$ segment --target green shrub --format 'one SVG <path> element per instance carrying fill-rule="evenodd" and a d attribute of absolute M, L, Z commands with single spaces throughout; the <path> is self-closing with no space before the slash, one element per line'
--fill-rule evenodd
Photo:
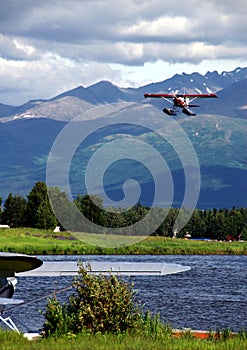
<path fill-rule="evenodd" d="M 79 263 L 79 273 L 73 284 L 75 292 L 70 298 L 68 304 L 61 305 L 56 298 L 49 300 L 46 307 L 44 329 L 45 336 L 67 334 L 67 333 L 74 334 L 80 333 L 87 330 L 91 333 L 104 333 L 108 332 L 115 333 L 121 333 L 130 330 L 138 329 L 143 326 L 144 321 L 140 307 L 134 301 L 134 293 L 130 284 L 121 278 L 115 276 L 110 273 L 106 275 L 101 274 L 97 276 L 90 273 L 91 266 L 84 267 Z"/>
<path fill-rule="evenodd" d="M 55 333 L 60 331 L 62 323 L 63 323 L 63 314 L 62 307 L 55 297 L 52 299 L 48 299 L 48 302 L 46 307 L 46 311 L 44 315 L 46 319 L 45 323 L 44 324 L 44 332 L 45 330 L 47 336 Z"/>

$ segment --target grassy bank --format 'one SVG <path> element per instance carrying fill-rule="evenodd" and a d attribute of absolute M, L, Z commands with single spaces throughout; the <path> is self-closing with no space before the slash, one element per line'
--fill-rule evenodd
<path fill-rule="evenodd" d="M 168 335 L 155 338 L 143 335 L 114 335 L 110 334 L 104 335 L 79 335 L 75 337 L 57 338 L 52 338 L 30 341 L 24 338 L 23 336 L 13 332 L 5 331 L 0 331 L 0 343 L 1 349 L 16 350 L 22 349 L 25 350 L 42 350 L 46 349 L 53 350 L 77 350 L 81 349 L 108 350 L 144 350 L 154 350 L 152 349 L 161 350 L 173 350 L 177 349 L 184 350 L 218 350 L 243 350 L 247 348 L 247 337 L 245 333 L 230 337 L 219 339 L 210 338 L 208 339 L 197 339 L 187 332 L 180 337 L 179 338 Z"/>
<path fill-rule="evenodd" d="M 81 235 L 82 240 L 76 239 L 66 232 L 56 233 L 50 231 L 27 228 L 19 229 L 0 229 L 0 251 L 40 255 L 53 254 L 104 254 L 186 254 L 213 255 L 217 254 L 240 255 L 247 255 L 247 242 L 232 242 L 196 241 L 180 239 L 173 239 L 162 237 L 148 237 L 136 243 L 130 244 L 128 246 L 119 244 L 119 236 L 84 234 Z M 114 241 L 120 246 L 117 248 L 109 248 L 110 245 L 114 246 Z M 129 237 L 129 242 L 136 242 L 136 237 Z M 90 240 L 94 245 L 85 243 Z"/>

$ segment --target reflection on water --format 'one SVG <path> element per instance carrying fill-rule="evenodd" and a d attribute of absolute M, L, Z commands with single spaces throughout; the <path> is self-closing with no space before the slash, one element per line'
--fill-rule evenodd
<path fill-rule="evenodd" d="M 169 323 L 175 328 L 186 328 L 208 330 L 230 328 L 235 331 L 247 329 L 246 306 L 247 285 L 246 281 L 247 261 L 247 256 L 177 256 L 59 256 L 50 256 L 40 257 L 44 260 L 78 260 L 117 261 L 157 262 L 178 263 L 191 266 L 191 270 L 182 273 L 160 277 L 156 276 L 136 276 L 131 278 L 134 283 L 134 288 L 138 290 L 137 300 L 153 313 L 160 313 L 162 320 Z M 39 278 L 19 278 L 15 297 L 29 301 L 70 285 L 74 278 L 69 277 L 53 278 L 43 277 Z M 20 307 L 8 313 L 21 331 L 36 331 L 42 328 L 44 319 L 40 311 L 45 311 L 46 299 L 36 303 Z M 57 295 L 59 300 L 65 300 L 72 292 L 68 291 Z"/>

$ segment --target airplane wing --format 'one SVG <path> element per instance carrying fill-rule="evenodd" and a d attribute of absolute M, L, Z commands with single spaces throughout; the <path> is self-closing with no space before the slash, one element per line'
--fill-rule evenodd
<path fill-rule="evenodd" d="M 179 95 L 171 94 L 159 94 L 147 93 L 143 95 L 145 96 L 143 97 L 148 98 L 173 98 Z"/>
<path fill-rule="evenodd" d="M 217 95 L 213 93 L 208 93 L 210 94 L 177 94 L 176 97 L 183 97 L 188 98 L 186 97 L 191 98 L 215 98 L 219 97 Z"/>
<path fill-rule="evenodd" d="M 125 262 L 90 262 L 91 270 L 88 271 L 93 274 L 107 274 L 110 272 L 117 275 L 129 275 L 127 276 L 136 275 L 164 275 L 177 273 L 185 271 L 190 270 L 190 267 L 178 264 L 158 263 L 147 263 Z M 72 276 L 77 274 L 79 269 L 77 262 L 73 261 L 68 262 L 60 261 L 54 262 L 44 262 L 43 265 L 36 269 L 31 271 L 21 272 L 16 274 L 16 277 L 40 276 L 48 276 L 52 277 L 59 276 Z M 83 266 L 87 268 L 88 264 L 89 263 L 83 262 Z"/>
<path fill-rule="evenodd" d="M 35 257 L 22 254 L 8 253 L 0 253 L 0 277 L 8 277 L 49 276 L 69 276 L 76 275 L 79 269 L 77 261 L 51 261 L 43 262 L 42 260 Z M 106 274 L 110 272 L 114 274 L 123 275 L 163 275 L 172 274 L 189 270 L 190 267 L 178 264 L 160 263 L 151 263 L 145 262 L 141 263 L 137 262 L 101 262 L 94 261 L 89 262 L 91 267 L 90 273 L 97 274 L 101 273 Z M 88 262 L 82 262 L 83 266 L 87 268 L 88 266 Z"/>
<path fill-rule="evenodd" d="M 219 97 L 217 95 L 213 93 L 205 94 L 159 94 L 147 93 L 143 95 L 145 96 L 143 97 L 148 98 L 171 98 L 178 97 L 193 98 L 215 98 Z"/>

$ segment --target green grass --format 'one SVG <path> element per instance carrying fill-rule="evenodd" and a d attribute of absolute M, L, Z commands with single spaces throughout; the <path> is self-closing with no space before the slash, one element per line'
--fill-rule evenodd
<path fill-rule="evenodd" d="M 82 240 L 74 239 L 68 232 L 54 233 L 51 231 L 27 228 L 13 229 L 0 229 L 0 251 L 21 253 L 28 254 L 44 255 L 49 254 L 72 254 L 76 255 L 89 254 L 162 254 L 166 255 L 171 254 L 215 255 L 216 254 L 241 255 L 247 255 L 247 242 L 213 242 L 195 241 L 180 239 L 173 239 L 162 237 L 148 237 L 143 240 L 138 241 L 136 236 L 129 237 L 129 242 L 133 243 L 126 246 L 119 236 L 108 235 L 90 234 L 84 233 L 79 235 Z M 90 242 L 94 244 L 88 244 L 84 242 Z M 113 247 L 118 245 L 118 249 Z"/>
<path fill-rule="evenodd" d="M 218 340 L 212 339 L 207 340 L 195 339 L 191 336 L 186 335 L 180 338 L 175 338 L 169 335 L 161 336 L 156 338 L 139 334 L 137 335 L 122 334 L 118 335 L 109 334 L 105 335 L 93 335 L 83 334 L 76 336 L 71 335 L 66 337 L 41 339 L 39 340 L 29 341 L 22 336 L 16 333 L 8 331 L 0 331 L 0 349 L 9 350 L 46 350 L 81 350 L 79 349 L 87 350 L 91 349 L 98 350 L 149 350 L 165 350 L 189 350 L 243 350 L 247 348 L 247 337 L 245 333 L 237 335 L 232 338 Z"/>

